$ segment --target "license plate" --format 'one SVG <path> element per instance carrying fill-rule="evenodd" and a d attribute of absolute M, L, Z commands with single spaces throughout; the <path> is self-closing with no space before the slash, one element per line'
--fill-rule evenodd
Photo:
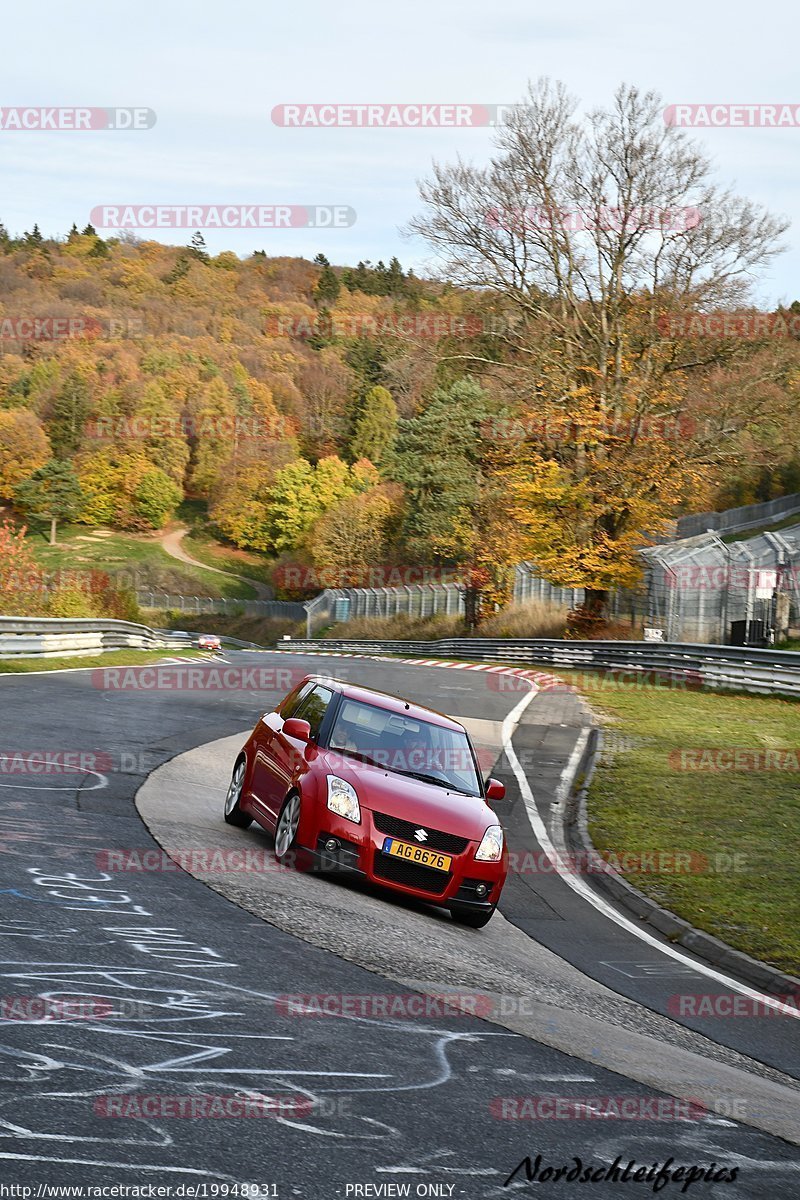
<path fill-rule="evenodd" d="M 382 849 L 384 853 L 411 862 L 445 872 L 449 871 L 452 860 L 451 856 L 441 854 L 424 847 L 386 837 L 384 840 Z"/>

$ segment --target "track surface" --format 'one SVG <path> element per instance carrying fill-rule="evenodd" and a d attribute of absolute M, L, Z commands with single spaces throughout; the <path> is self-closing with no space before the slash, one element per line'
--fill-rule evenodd
<path fill-rule="evenodd" d="M 658 962 L 658 955 L 605 921 L 553 877 L 519 878 L 509 888 L 505 913 L 479 934 L 458 929 L 432 908 L 408 906 L 319 878 L 272 873 L 209 880 L 236 898 L 236 906 L 182 871 L 107 872 L 109 849 L 155 849 L 131 802 L 142 783 L 160 764 L 185 786 L 174 794 L 164 785 L 160 836 L 186 848 L 224 846 L 231 837 L 269 852 L 269 839 L 213 823 L 212 793 L 230 768 L 223 752 L 198 749 L 227 736 L 237 740 L 291 685 L 285 671 L 330 670 L 332 661 L 235 654 L 243 688 L 211 691 L 200 683 L 167 689 L 108 689 L 86 672 L 0 679 L 4 751 L 95 750 L 106 755 L 93 774 L 0 777 L 3 791 L 3 996 L 78 994 L 98 998 L 90 1020 L 4 1021 L 0 1149 L 4 1183 L 178 1183 L 209 1179 L 279 1185 L 277 1195 L 346 1196 L 359 1184 L 440 1184 L 444 1196 L 493 1196 L 536 1185 L 502 1183 L 526 1153 L 556 1167 L 576 1156 L 598 1168 L 615 1159 L 740 1167 L 736 1183 L 693 1183 L 690 1195 L 745 1197 L 794 1193 L 798 1186 L 797 1146 L 754 1127 L 787 1112 L 786 1138 L 799 1108 L 782 1072 L 797 1072 L 797 1033 L 788 1020 L 720 1022 L 705 1030 L 713 1043 L 656 1015 L 676 979 L 616 971 L 609 964 Z M 697 1087 L 742 1086 L 742 1102 L 764 1106 L 740 1123 L 713 1115 L 700 1120 L 500 1121 L 489 1112 L 492 1099 L 522 1096 L 656 1096 L 654 1084 L 641 1082 L 643 1053 L 659 1050 L 666 1073 L 691 1062 L 706 1072 Z M 430 991 L 446 987 L 531 1001 L 507 1021 L 520 1031 L 464 1015 L 428 1018 L 304 1018 L 290 1015 L 277 997 L 307 993 L 407 995 L 412 985 Z M 341 659 L 334 670 L 472 720 L 488 754 L 497 746 L 498 724 L 520 696 L 494 692 L 481 676 Z M 302 1117 L 240 1120 L 118 1119 L 97 1115 L 99 1097 L 123 1094 L 308 1096 L 316 1106 Z M 540 803 L 552 798 L 580 726 L 579 712 L 546 710 L 539 696 L 528 709 L 513 743 L 537 756 L 529 771 Z M 531 838 L 513 791 L 505 813 L 514 838 Z M 618 1196 L 621 1183 L 599 1182 L 588 1189 L 593 1196 Z M 680 980 L 680 990 L 713 991 L 708 981 Z M 189 795 L 197 802 L 192 814 L 169 811 Z M 601 1064 L 615 1045 L 616 1074 Z M 174 682 L 187 681 L 187 667 L 175 667 Z"/>

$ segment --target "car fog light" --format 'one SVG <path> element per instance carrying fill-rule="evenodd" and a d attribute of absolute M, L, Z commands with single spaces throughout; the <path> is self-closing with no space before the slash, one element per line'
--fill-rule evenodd
<path fill-rule="evenodd" d="M 335 851 L 339 848 L 339 844 L 337 840 L 333 838 L 329 838 L 325 843 L 325 850 L 331 853 Z"/>
<path fill-rule="evenodd" d="M 477 885 L 475 890 L 478 897 L 481 898 L 485 897 L 487 893 L 487 889 L 486 885 L 481 883 Z"/>

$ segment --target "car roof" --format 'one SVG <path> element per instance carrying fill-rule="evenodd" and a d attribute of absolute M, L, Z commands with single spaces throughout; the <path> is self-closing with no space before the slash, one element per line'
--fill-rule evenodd
<path fill-rule="evenodd" d="M 456 720 L 435 710 L 406 700 L 389 693 L 325 676 L 309 675 L 308 678 L 341 693 L 345 698 L 370 704 L 387 711 L 465 733 L 464 726 Z"/>

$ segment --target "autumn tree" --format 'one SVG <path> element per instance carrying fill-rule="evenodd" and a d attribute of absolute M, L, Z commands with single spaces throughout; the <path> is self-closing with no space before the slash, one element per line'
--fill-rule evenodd
<path fill-rule="evenodd" d="M 85 498 L 80 520 L 88 524 L 99 525 L 110 524 L 122 529 L 143 530 L 162 527 L 173 513 L 182 497 L 181 491 L 165 472 L 150 462 L 139 446 L 111 446 L 81 455 L 76 462 L 78 478 Z"/>
<path fill-rule="evenodd" d="M 0 496 L 10 499 L 16 487 L 47 461 L 50 456 L 50 445 L 41 423 L 32 411 L 16 408 L 8 410 L 0 410 Z"/>
<path fill-rule="evenodd" d="M 133 512 L 146 526 L 155 529 L 162 529 L 174 512 L 182 498 L 182 491 L 175 482 L 160 468 L 154 466 L 142 473 L 133 491 Z"/>
<path fill-rule="evenodd" d="M 276 473 L 274 484 L 270 491 L 267 518 L 267 547 L 276 554 L 306 549 L 314 525 L 323 514 L 347 498 L 377 485 L 378 475 L 371 463 L 358 461 L 350 467 L 337 456 L 325 456 L 314 466 L 305 459 L 298 459 Z"/>
<path fill-rule="evenodd" d="M 207 497 L 211 492 L 225 463 L 229 460 L 233 449 L 236 420 L 236 407 L 227 384 L 223 376 L 216 376 L 201 388 L 198 394 L 192 398 L 188 411 L 190 426 L 192 450 L 192 462 L 190 476 L 190 488 L 200 496 Z"/>
<path fill-rule="evenodd" d="M 276 473 L 297 458 L 297 446 L 291 439 L 249 444 L 240 448 L 236 456 L 223 471 L 214 488 L 208 513 L 220 532 L 237 546 L 266 552 L 272 549 L 269 530 L 270 500 Z"/>
<path fill-rule="evenodd" d="M 16 488 L 14 499 L 17 507 L 29 518 L 50 521 L 50 544 L 55 546 L 58 521 L 73 521 L 80 515 L 84 499 L 77 476 L 69 462 L 52 459 L 36 471 Z"/>
<path fill-rule="evenodd" d="M 516 470 L 506 477 L 514 515 L 526 532 L 526 552 L 555 583 L 586 588 L 588 606 L 602 612 L 609 587 L 634 581 L 639 575 L 636 549 L 646 534 L 662 528 L 679 500 L 692 496 L 703 473 L 704 450 L 696 453 L 691 440 L 654 435 L 655 419 L 681 417 L 691 376 L 742 352 L 741 339 L 688 338 L 675 315 L 743 306 L 754 273 L 776 255 L 785 225 L 754 204 L 713 185 L 709 161 L 684 132 L 665 123 L 659 97 L 621 86 L 609 110 L 593 110 L 582 123 L 563 87 L 541 80 L 498 131 L 495 154 L 488 166 L 438 165 L 421 189 L 424 211 L 411 225 L 439 252 L 452 282 L 495 295 L 510 313 L 501 363 L 467 351 L 455 357 L 503 379 L 522 398 L 519 407 L 525 430 Z"/>
<path fill-rule="evenodd" d="M 0 526 L 0 615 L 40 615 L 46 607 L 46 594 L 43 574 L 25 537 L 26 527 L 18 528 L 5 519 Z"/>
<path fill-rule="evenodd" d="M 328 587 L 365 586 L 370 569 L 385 561 L 390 549 L 390 529 L 399 509 L 398 498 L 389 486 L 382 485 L 361 493 L 348 496 L 325 512 L 315 526 L 312 553 L 314 563 Z"/>
<path fill-rule="evenodd" d="M 301 434 L 304 452 L 311 458 L 321 458 L 339 449 L 344 441 L 347 425 L 347 412 L 354 386 L 354 377 L 333 351 L 327 349 L 320 352 L 299 371 L 297 382 L 305 402 L 305 411 Z"/>

